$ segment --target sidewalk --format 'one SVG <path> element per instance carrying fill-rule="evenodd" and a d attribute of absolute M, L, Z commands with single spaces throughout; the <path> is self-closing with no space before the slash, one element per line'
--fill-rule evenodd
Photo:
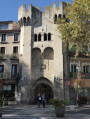
<path fill-rule="evenodd" d="M 43 109 L 42 104 L 40 108 L 39 109 L 37 105 L 27 105 L 23 106 L 4 106 L 3 109 L 4 113 L 3 111 L 2 119 L 58 119 L 56 116 L 54 111 L 55 111 L 52 105 L 46 105 L 45 109 L 44 107 Z M 87 105 L 83 107 L 77 107 L 76 105 L 74 109 L 73 110 L 70 106 L 66 106 L 65 111 L 65 117 L 63 117 L 63 119 L 90 119 L 90 105 Z M 61 119 L 62 119 L 62 118 L 58 118 Z"/>

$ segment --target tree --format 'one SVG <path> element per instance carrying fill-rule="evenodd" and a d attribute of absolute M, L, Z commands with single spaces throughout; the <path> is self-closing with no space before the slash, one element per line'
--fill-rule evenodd
<path fill-rule="evenodd" d="M 66 44 L 69 43 L 70 48 L 75 45 L 76 51 L 76 57 L 79 53 L 80 52 L 82 51 L 80 50 L 84 50 L 86 54 L 86 55 L 90 55 L 90 51 L 89 53 L 87 49 L 86 51 L 86 47 L 81 47 L 86 45 L 89 44 L 90 46 L 90 0 L 73 0 L 73 2 L 71 6 L 69 3 L 66 3 L 66 7 L 64 13 L 65 11 L 66 16 L 65 20 L 64 18 L 60 19 L 57 19 L 57 28 L 60 34 L 60 37 L 64 40 L 62 41 Z"/>

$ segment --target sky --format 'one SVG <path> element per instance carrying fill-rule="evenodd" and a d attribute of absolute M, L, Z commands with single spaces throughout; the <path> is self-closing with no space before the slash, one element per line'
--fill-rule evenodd
<path fill-rule="evenodd" d="M 23 5 L 24 4 L 26 4 L 26 8 L 28 8 L 28 4 L 31 4 L 36 7 L 41 7 L 41 9 L 44 13 L 45 7 L 46 6 L 50 6 L 54 3 L 52 2 L 56 2 L 57 8 L 59 6 L 59 2 L 61 1 L 68 2 L 72 4 L 72 1 L 74 0 L 0 0 L 0 21 L 13 21 L 17 22 L 18 20 L 18 11 L 19 7 Z"/>

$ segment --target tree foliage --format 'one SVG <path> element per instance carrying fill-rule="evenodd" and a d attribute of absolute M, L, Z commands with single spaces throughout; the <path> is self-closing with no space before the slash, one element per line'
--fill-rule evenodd
<path fill-rule="evenodd" d="M 72 5 L 68 3 L 65 4 L 67 4 L 64 13 L 65 11 L 66 16 L 65 20 L 64 18 L 60 19 L 57 19 L 57 28 L 60 34 L 60 36 L 63 40 L 63 41 L 66 45 L 68 42 L 71 48 L 74 44 L 76 48 L 76 55 L 78 55 L 79 51 L 80 53 L 83 45 L 87 45 L 90 44 L 90 0 L 73 0 L 73 1 Z M 89 54 L 90 52 L 86 51 L 87 54 Z M 84 50 L 86 50 L 85 48 Z"/>

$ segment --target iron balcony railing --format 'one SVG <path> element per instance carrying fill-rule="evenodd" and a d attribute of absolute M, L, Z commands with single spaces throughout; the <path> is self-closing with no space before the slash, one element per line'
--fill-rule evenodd
<path fill-rule="evenodd" d="M 75 72 L 77 73 L 73 72 L 70 72 L 69 74 L 69 78 L 77 78 L 86 79 L 90 79 L 90 73 L 86 73 L 80 72 L 81 73 Z"/>
<path fill-rule="evenodd" d="M 14 53 L 12 54 L 11 55 L 11 59 L 18 59 L 19 58 L 19 54 L 18 53 Z"/>
<path fill-rule="evenodd" d="M 4 53 L 0 53 L 0 59 L 2 59 L 6 58 L 6 55 Z"/>

